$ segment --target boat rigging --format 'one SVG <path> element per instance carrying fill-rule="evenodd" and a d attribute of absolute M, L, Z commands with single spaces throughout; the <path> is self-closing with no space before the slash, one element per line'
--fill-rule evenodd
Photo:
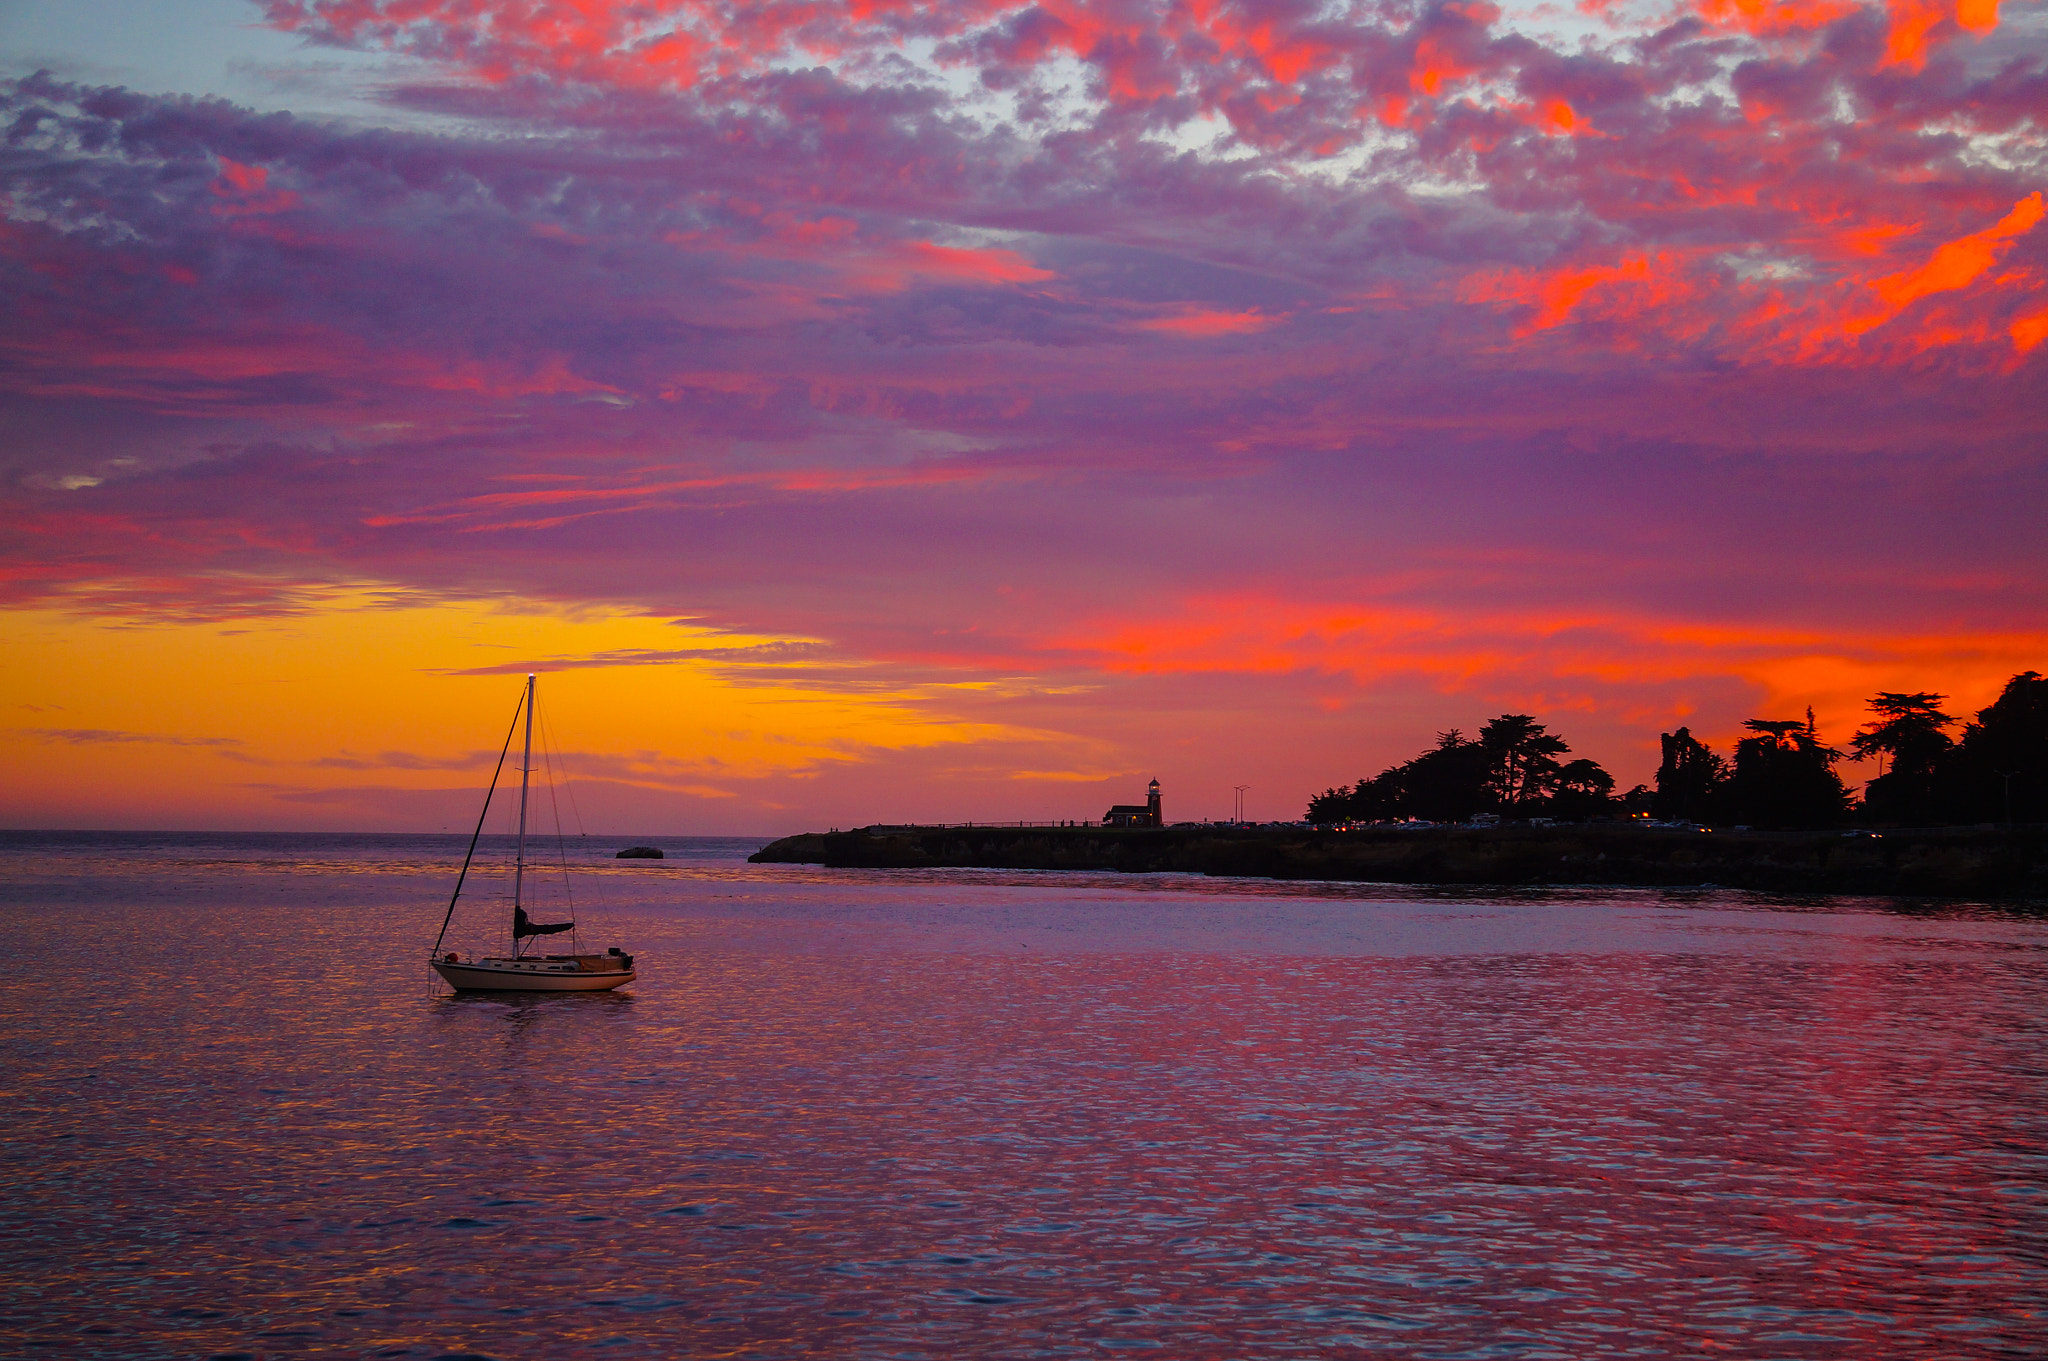
<path fill-rule="evenodd" d="M 543 923 L 533 921 L 525 907 L 525 856 L 537 677 L 530 673 L 508 732 L 454 890 L 430 956 L 431 968 L 458 991 L 603 991 L 619 987 L 635 979 L 634 957 L 614 946 L 602 954 L 528 954 L 527 941 L 575 930 L 575 921 Z M 514 733 L 523 714 L 525 731 L 515 861 L 511 927 L 513 944 L 511 955 L 462 958 L 458 951 L 441 951 L 466 879 Z"/>

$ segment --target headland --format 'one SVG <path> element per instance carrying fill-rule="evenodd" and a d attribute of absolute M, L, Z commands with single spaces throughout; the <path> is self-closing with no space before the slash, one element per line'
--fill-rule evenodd
<path fill-rule="evenodd" d="M 1157 828 L 1053 827 L 878 827 L 783 837 L 749 858 L 756 863 L 804 863 L 843 868 L 979 868 L 1199 873 L 1203 875 L 1476 886 L 1715 886 L 1768 892 L 2048 900 L 2048 829 L 2040 826 L 1952 828 L 1872 832 L 1704 830 L 1616 823 L 1548 826 L 1314 828 L 1295 826 L 1242 827 L 1222 824 Z"/>

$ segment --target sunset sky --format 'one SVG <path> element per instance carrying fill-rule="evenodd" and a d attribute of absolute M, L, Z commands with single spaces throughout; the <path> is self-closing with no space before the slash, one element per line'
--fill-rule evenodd
<path fill-rule="evenodd" d="M 1730 742 L 1744 718 L 1817 716 L 1839 745 L 1876 689 L 1939 690 L 1974 711 L 2016 670 L 2048 668 L 2048 2 L 2041 0 L 1584 0 L 1576 6 L 1167 0 L 783 3 L 568 0 L 0 0 L 0 826 L 440 830 L 465 823 L 529 669 L 591 831 L 761 834 L 874 821 L 1095 817 L 1161 779 L 1169 818 L 1228 816 L 1239 783 L 1255 818 L 1299 817 L 1306 799 L 1507 710 L 1534 714 L 1629 785 L 1651 779 L 1662 729 Z"/>

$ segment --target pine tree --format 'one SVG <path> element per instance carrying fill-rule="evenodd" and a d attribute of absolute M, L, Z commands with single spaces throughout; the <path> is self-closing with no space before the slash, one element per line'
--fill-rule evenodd
<path fill-rule="evenodd" d="M 1889 759 L 1890 768 L 1868 783 L 1865 796 L 1865 808 L 1874 819 L 1898 823 L 1923 824 L 1937 820 L 1936 769 L 1953 746 L 1944 729 L 1960 720 L 1939 710 L 1945 696 L 1929 692 L 1905 693 L 1881 692 L 1868 702 L 1878 719 L 1858 731 L 1851 742 L 1855 759 L 1859 761 L 1875 756 Z"/>
<path fill-rule="evenodd" d="M 1480 732 L 1479 744 L 1487 756 L 1486 788 L 1501 813 L 1527 815 L 1552 793 L 1561 765 L 1555 758 L 1570 751 L 1568 745 L 1527 714 L 1504 714 L 1488 723 Z"/>

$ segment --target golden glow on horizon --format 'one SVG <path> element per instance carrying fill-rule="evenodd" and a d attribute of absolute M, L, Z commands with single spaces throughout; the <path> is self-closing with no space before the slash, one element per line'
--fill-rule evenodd
<path fill-rule="evenodd" d="M 523 609 L 482 601 L 392 603 L 388 594 L 360 589 L 337 593 L 307 613 L 200 624 L 88 618 L 49 610 L 0 613 L 6 721 L 0 728 L 0 762 L 33 778 L 15 780 L 0 802 L 0 825 L 265 826 L 278 823 L 364 827 L 439 826 L 483 785 L 528 668 L 543 674 L 540 708 L 578 783 L 725 800 L 752 780 L 802 778 L 830 763 L 860 761 L 867 753 L 1034 737 L 996 724 L 937 720 L 920 705 L 932 688 L 876 680 L 865 667 L 803 653 L 802 641 L 739 636 L 649 616 Z M 840 686 L 793 673 L 844 672 Z"/>
<path fill-rule="evenodd" d="M 1388 713 L 1449 726 L 1479 709 L 1529 711 L 1558 723 L 1594 719 L 1610 768 L 1633 784 L 1653 733 L 1684 723 L 1717 744 L 1732 740 L 1743 717 L 1797 717 L 1811 703 L 1831 740 L 1843 742 L 1879 689 L 1931 689 L 1951 696 L 1950 712 L 1975 712 L 2014 671 L 2042 668 L 2048 634 L 1986 631 L 1890 636 L 1747 628 L 1607 613 L 1459 612 L 1240 593 L 1102 615 L 1007 654 L 850 661 L 809 640 L 735 635 L 651 615 L 419 598 L 361 587 L 329 593 L 298 613 L 176 624 L 38 610 L 0 614 L 6 722 L 0 726 L 0 757 L 18 777 L 0 798 L 0 826 L 456 829 L 471 820 L 526 669 L 543 673 L 541 708 L 578 788 L 582 825 L 592 831 L 775 830 L 800 805 L 874 817 L 910 807 L 942 820 L 968 787 L 984 790 L 981 816 L 1017 816 L 1020 805 L 1067 817 L 1061 798 L 985 794 L 990 785 L 1043 789 L 1111 781 L 1171 750 L 1189 777 L 1258 750 L 1299 779 L 1330 781 L 1357 758 L 1328 741 L 1384 742 Z M 1219 709 L 1135 717 L 1128 706 L 1157 703 L 1157 679 L 1213 676 Z M 1382 717 L 1353 728 L 1339 717 L 1356 705 Z"/>

